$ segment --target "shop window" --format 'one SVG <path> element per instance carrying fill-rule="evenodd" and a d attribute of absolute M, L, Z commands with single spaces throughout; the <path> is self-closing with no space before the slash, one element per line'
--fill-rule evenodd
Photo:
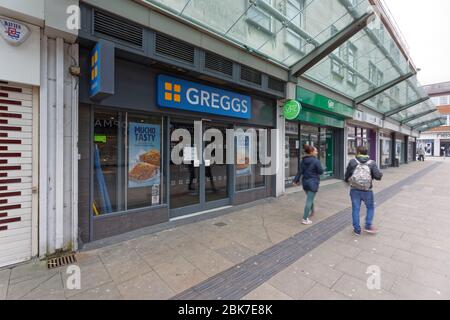
<path fill-rule="evenodd" d="M 299 123 L 286 121 L 285 132 L 286 130 L 285 141 L 285 182 L 286 186 L 290 186 L 292 184 L 293 180 L 298 172 L 298 168 L 300 153 L 301 145 L 300 147 L 299 130 Z"/>
<path fill-rule="evenodd" d="M 253 6 L 251 1 L 249 1 L 251 6 L 247 13 L 247 20 L 248 22 L 265 31 L 273 34 L 274 28 L 273 18 L 270 14 L 263 10 L 255 6 Z M 272 5 L 272 0 L 262 0 L 264 1 L 270 5 Z"/>
<path fill-rule="evenodd" d="M 261 171 L 264 167 L 260 158 L 260 133 L 258 129 L 254 128 L 249 128 L 241 127 L 236 129 L 244 134 L 237 134 L 235 139 L 236 153 L 236 167 L 235 171 L 236 187 L 236 191 L 243 191 L 263 187 L 266 185 L 266 176 L 262 175 Z M 267 135 L 268 142 L 270 140 L 270 135 L 268 130 Z M 270 150 L 270 146 L 268 146 L 268 150 Z"/>
<path fill-rule="evenodd" d="M 349 127 L 347 128 L 348 134 L 348 155 L 356 155 L 356 149 L 357 145 L 356 140 L 357 135 L 356 132 L 356 128 L 354 127 Z"/>
<path fill-rule="evenodd" d="M 162 134 L 162 120 L 158 117 L 145 116 L 123 112 L 96 111 L 94 118 L 94 190 L 93 213 L 97 216 L 158 205 L 162 203 Z"/>

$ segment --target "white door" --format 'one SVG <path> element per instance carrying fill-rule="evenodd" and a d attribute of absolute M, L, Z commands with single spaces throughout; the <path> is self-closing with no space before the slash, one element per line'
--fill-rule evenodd
<path fill-rule="evenodd" d="M 4 82 L 0 82 L 0 267 L 9 265 L 29 260 L 32 256 L 32 214 L 33 142 L 33 88 Z"/>

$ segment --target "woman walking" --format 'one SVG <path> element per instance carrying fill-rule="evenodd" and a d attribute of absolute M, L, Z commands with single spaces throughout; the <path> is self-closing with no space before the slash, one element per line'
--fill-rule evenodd
<path fill-rule="evenodd" d="M 319 189 L 320 181 L 320 177 L 324 172 L 321 163 L 317 158 L 318 152 L 316 148 L 312 146 L 308 145 L 304 145 L 304 149 L 306 156 L 302 160 L 299 166 L 299 171 L 297 175 L 294 180 L 294 185 L 299 185 L 300 180 L 302 177 L 302 185 L 307 197 L 302 224 L 307 225 L 313 224 L 309 218 L 314 214 L 314 200 Z"/>

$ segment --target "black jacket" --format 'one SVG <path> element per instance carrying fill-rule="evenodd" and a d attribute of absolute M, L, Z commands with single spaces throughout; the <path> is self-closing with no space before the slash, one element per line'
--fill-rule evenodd
<path fill-rule="evenodd" d="M 381 181 L 383 174 L 379 169 L 375 161 L 371 161 L 368 165 L 371 171 L 372 179 L 374 180 Z M 353 159 L 349 162 L 345 175 L 345 182 L 349 183 L 349 180 L 352 176 L 355 170 L 358 165 L 358 162 L 354 159 Z M 359 156 L 356 158 L 360 163 L 364 164 L 370 161 L 370 157 Z"/>
<path fill-rule="evenodd" d="M 305 156 L 299 165 L 299 170 L 297 175 L 294 180 L 294 183 L 299 183 L 301 177 L 302 179 L 303 189 L 306 191 L 318 192 L 320 183 L 320 177 L 324 172 L 320 161 L 316 157 L 310 156 Z"/>

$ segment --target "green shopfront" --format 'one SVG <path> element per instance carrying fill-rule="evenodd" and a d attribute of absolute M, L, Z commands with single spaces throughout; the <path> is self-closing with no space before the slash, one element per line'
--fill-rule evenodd
<path fill-rule="evenodd" d="M 324 167 L 325 172 L 322 178 L 325 179 L 333 178 L 342 179 L 344 175 L 344 131 L 345 119 L 353 117 L 353 108 L 328 97 L 321 95 L 301 87 L 297 87 L 296 94 L 296 101 L 300 103 L 302 109 L 296 118 L 286 117 L 285 128 L 285 183 L 286 187 L 290 187 L 298 170 L 298 163 L 304 155 L 303 150 L 303 145 L 307 144 L 316 147 L 319 153 L 318 157 Z"/>

